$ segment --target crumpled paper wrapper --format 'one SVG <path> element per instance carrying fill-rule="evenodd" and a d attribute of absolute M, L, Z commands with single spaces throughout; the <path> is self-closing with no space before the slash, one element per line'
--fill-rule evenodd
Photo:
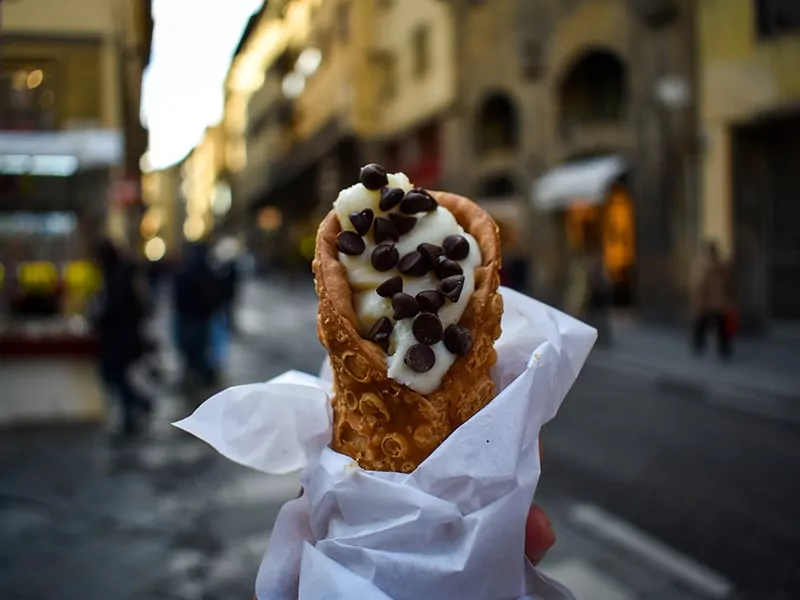
<path fill-rule="evenodd" d="M 416 600 L 420 599 L 499 600 L 516 599 L 575 600 L 568 590 L 538 572 L 524 557 L 524 524 L 540 474 L 538 439 L 540 428 L 553 417 L 577 377 L 596 338 L 596 330 L 537 301 L 509 289 L 501 288 L 504 300 L 503 333 L 496 345 L 499 359 L 493 375 L 500 391 L 493 401 L 455 431 L 411 474 L 365 471 L 349 458 L 331 450 L 330 372 L 325 366 L 320 378 L 292 370 L 266 383 L 229 388 L 213 397 L 176 425 L 206 441 L 227 458 L 270 475 L 302 470 L 303 496 L 285 504 L 278 516 L 255 583 L 258 600 Z"/>

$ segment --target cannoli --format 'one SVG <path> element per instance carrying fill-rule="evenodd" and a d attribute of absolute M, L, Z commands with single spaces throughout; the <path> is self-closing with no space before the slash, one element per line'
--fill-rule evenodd
<path fill-rule="evenodd" d="M 493 345 L 499 336 L 503 304 L 499 291 L 500 245 L 497 225 L 483 209 L 471 200 L 454 194 L 415 188 L 403 173 L 389 174 L 380 165 L 370 164 L 361 170 L 359 183 L 342 191 L 319 228 L 313 266 L 319 302 L 318 337 L 329 353 L 333 378 L 333 449 L 353 458 L 364 469 L 403 472 L 411 472 L 453 431 L 492 400 L 495 390 L 489 371 L 498 358 Z"/>

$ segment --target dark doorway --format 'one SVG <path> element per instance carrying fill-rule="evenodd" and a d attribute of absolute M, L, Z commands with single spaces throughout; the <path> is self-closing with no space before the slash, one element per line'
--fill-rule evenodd
<path fill-rule="evenodd" d="M 774 119 L 734 130 L 733 141 L 733 166 L 734 260 L 739 303 L 743 328 L 762 330 L 771 319 L 800 321 L 800 191 L 800 113 L 788 117 Z"/>
<path fill-rule="evenodd" d="M 617 56 L 607 50 L 592 50 L 581 56 L 564 77 L 559 88 L 560 124 L 562 133 L 566 134 L 575 127 L 594 124 L 616 122 L 622 119 L 625 113 L 627 101 L 627 76 L 625 66 Z"/>
<path fill-rule="evenodd" d="M 516 108 L 510 98 L 506 94 L 496 93 L 486 98 L 479 112 L 476 127 L 476 149 L 479 156 L 493 151 L 514 150 L 518 143 L 518 117 Z"/>

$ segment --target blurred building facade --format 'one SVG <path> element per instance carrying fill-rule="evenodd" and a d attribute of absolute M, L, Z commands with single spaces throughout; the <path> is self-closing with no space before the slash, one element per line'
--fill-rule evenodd
<path fill-rule="evenodd" d="M 506 266 L 513 266 L 515 285 L 559 306 L 569 293 L 571 266 L 589 252 L 601 255 L 614 284 L 614 301 L 652 319 L 680 322 L 688 318 L 691 266 L 704 238 L 716 237 L 734 261 L 745 323 L 761 328 L 771 318 L 796 318 L 797 216 L 791 197 L 796 147 L 797 43 L 795 9 L 780 1 L 720 0 L 510 0 L 506 2 L 446 0 L 285 0 L 268 3 L 251 21 L 229 73 L 221 141 L 225 154 L 223 174 L 232 192 L 231 218 L 249 231 L 251 243 L 266 260 L 283 257 L 287 248 L 301 267 L 313 247 L 313 230 L 339 189 L 355 181 L 358 166 L 372 160 L 408 173 L 417 184 L 464 193 L 482 203 L 502 226 Z"/>
<path fill-rule="evenodd" d="M 494 3 L 465 0 L 393 0 L 335 1 L 269 2 L 252 24 L 230 71 L 225 131 L 238 130 L 240 169 L 233 182 L 234 204 L 254 210 L 257 240 L 274 239 L 263 250 L 296 247 L 307 237 L 340 188 L 355 181 L 359 165 L 373 160 L 408 173 L 416 184 L 464 193 L 483 203 L 502 225 L 507 264 L 516 264 L 517 286 L 558 304 L 566 291 L 569 257 L 585 252 L 589 239 L 596 239 L 617 284 L 617 299 L 656 317 L 675 319 L 685 313 L 689 266 L 696 238 L 694 173 L 696 132 L 693 105 L 695 11 L 683 0 L 640 1 L 514 1 Z M 545 206 L 535 201 L 534 183 L 560 167 L 569 167 L 585 183 L 583 161 L 594 158 L 606 165 L 588 196 L 580 186 Z"/>
<path fill-rule="evenodd" d="M 700 164 L 702 183 L 701 219 L 703 236 L 716 240 L 733 260 L 743 327 L 763 331 L 776 322 L 800 319 L 800 206 L 796 201 L 796 191 L 800 185 L 800 26 L 800 4 L 791 0 L 740 0 L 720 1 L 706 0 L 699 3 L 699 115 L 703 139 L 703 152 Z"/>
<path fill-rule="evenodd" d="M 105 229 L 120 241 L 130 241 L 138 223 L 141 198 L 138 162 L 146 147 L 146 134 L 139 121 L 139 99 L 142 72 L 149 59 L 152 22 L 148 0 L 18 0 L 2 3 L 2 43 L 0 89 L 0 216 L 3 220 L 2 254 L 4 272 L 8 274 L 6 292 L 14 297 L 26 294 L 27 284 L 13 280 L 12 274 L 26 273 L 26 264 L 34 264 L 51 289 L 70 288 L 68 273 L 84 273 L 67 263 L 87 257 L 87 243 Z M 59 300 L 51 293 L 52 313 L 60 313 Z"/>
<path fill-rule="evenodd" d="M 358 2 L 325 2 L 318 0 L 296 0 L 292 2 L 270 2 L 250 23 L 228 77 L 225 120 L 226 158 L 234 200 L 233 214 L 242 222 L 251 224 L 250 245 L 267 261 L 287 262 L 303 268 L 310 258 L 316 226 L 341 187 L 355 183 L 359 168 L 366 160 L 383 160 L 389 167 L 408 171 L 419 184 L 434 187 L 441 181 L 442 173 L 439 118 L 452 104 L 455 93 L 453 61 L 453 23 L 447 3 L 431 0 L 410 3 L 373 0 Z M 242 220 L 242 210 L 254 218 Z M 406 45 L 413 40 L 411 53 Z"/>
<path fill-rule="evenodd" d="M 688 307 L 688 273 L 694 246 L 692 206 L 696 199 L 692 182 L 695 130 L 691 90 L 694 74 L 694 3 L 675 0 L 644 2 L 590 0 L 492 3 L 466 1 L 455 3 L 458 38 L 459 85 L 455 119 L 448 140 L 448 185 L 484 202 L 489 210 L 501 199 L 514 199 L 497 219 L 512 232 L 510 254 L 529 257 L 527 290 L 550 302 L 561 305 L 570 285 L 571 263 L 591 251 L 600 253 L 614 282 L 614 301 L 657 319 L 682 319 Z"/>

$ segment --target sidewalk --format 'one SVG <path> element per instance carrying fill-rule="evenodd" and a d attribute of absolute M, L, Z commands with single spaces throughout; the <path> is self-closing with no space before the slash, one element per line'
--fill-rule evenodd
<path fill-rule="evenodd" d="M 613 342 L 610 348 L 595 347 L 587 365 L 642 381 L 655 388 L 720 405 L 778 419 L 800 422 L 800 337 L 787 336 L 781 339 L 738 338 L 734 343 L 734 355 L 730 363 L 723 363 L 718 357 L 711 337 L 705 354 L 697 357 L 692 353 L 686 332 L 630 322 L 616 322 L 613 332 Z"/>
<path fill-rule="evenodd" d="M 95 423 L 103 421 L 106 407 L 93 360 L 82 358 L 27 357 L 18 359 L 4 358 L 0 361 L 0 429 L 11 426 L 63 423 Z"/>

